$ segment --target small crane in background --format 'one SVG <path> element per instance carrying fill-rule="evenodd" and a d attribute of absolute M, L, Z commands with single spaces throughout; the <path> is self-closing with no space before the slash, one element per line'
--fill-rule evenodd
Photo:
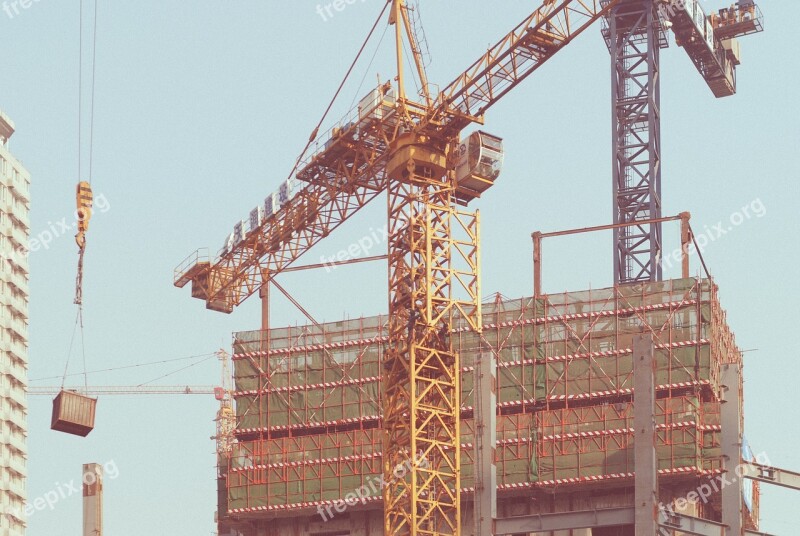
<path fill-rule="evenodd" d="M 220 405 L 215 419 L 216 425 L 216 435 L 211 438 L 217 441 L 217 454 L 228 453 L 232 450 L 235 440 L 233 434 L 235 423 L 235 417 L 232 405 L 232 383 L 230 369 L 230 355 L 224 350 L 220 349 L 215 353 L 221 364 L 221 382 L 219 386 L 207 385 L 127 385 L 105 386 L 91 386 L 75 389 L 66 389 L 62 386 L 28 386 L 27 395 L 40 396 L 48 396 L 61 395 L 66 392 L 68 396 L 86 399 L 102 395 L 169 395 L 197 395 L 204 396 L 213 395 Z"/>

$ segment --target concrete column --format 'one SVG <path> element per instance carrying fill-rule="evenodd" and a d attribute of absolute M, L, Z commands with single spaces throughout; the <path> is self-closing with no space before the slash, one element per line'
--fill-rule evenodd
<path fill-rule="evenodd" d="M 721 446 L 723 462 L 723 469 L 726 473 L 726 478 L 730 484 L 723 486 L 721 491 L 722 499 L 722 522 L 729 527 L 727 536 L 743 536 L 743 484 L 745 479 L 737 477 L 734 472 L 741 462 L 742 442 L 742 419 L 741 364 L 726 364 L 721 367 Z"/>
<path fill-rule="evenodd" d="M 495 459 L 496 439 L 496 361 L 494 353 L 490 352 L 479 352 L 475 370 L 474 390 L 475 394 L 475 491 L 474 508 L 475 536 L 493 536 L 493 523 L 497 515 L 497 504 L 496 493 L 497 487 Z"/>
<path fill-rule="evenodd" d="M 82 477 L 83 489 L 83 536 L 103 536 L 103 470 L 102 465 L 95 463 L 83 464 L 83 473 Z"/>
<path fill-rule="evenodd" d="M 635 536 L 652 536 L 658 533 L 658 519 L 657 508 L 658 498 L 655 407 L 655 361 L 652 334 L 635 335 L 633 342 L 634 380 L 634 445 L 635 467 Z"/>

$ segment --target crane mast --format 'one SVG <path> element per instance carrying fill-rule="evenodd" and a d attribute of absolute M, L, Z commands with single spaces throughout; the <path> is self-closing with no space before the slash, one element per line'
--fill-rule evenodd
<path fill-rule="evenodd" d="M 460 535 L 460 392 L 458 355 L 452 350 L 450 335 L 455 326 L 480 332 L 479 214 L 458 210 L 492 186 L 497 169 L 457 178 L 454 169 L 462 130 L 473 123 L 483 123 L 483 113 L 614 6 L 618 0 L 602 6 L 600 1 L 573 0 L 549 1 L 527 17 L 433 99 L 427 92 L 427 84 L 404 1 L 393 0 L 391 20 L 396 26 L 398 64 L 397 93 L 391 83 L 382 84 L 360 103 L 358 113 L 321 136 L 325 144 L 302 163 L 296 178 L 306 185 L 292 198 L 287 198 L 276 213 L 251 219 L 250 231 L 214 260 L 195 252 L 175 269 L 175 286 L 192 285 L 192 296 L 204 300 L 209 309 L 228 313 L 383 191 L 387 191 L 389 306 L 389 339 L 383 365 L 383 402 L 384 518 L 386 535 Z M 423 88 L 421 104 L 405 97 L 402 51 L 404 32 L 412 51 Z M 487 138 L 487 156 L 500 147 L 499 140 Z"/>
<path fill-rule="evenodd" d="M 388 341 L 383 359 L 382 386 L 385 536 L 460 535 L 460 364 L 449 339 L 454 329 L 481 331 L 479 213 L 460 210 L 493 186 L 502 160 L 502 140 L 479 131 L 462 140 L 462 131 L 471 124 L 481 124 L 487 110 L 596 21 L 606 19 L 605 35 L 613 65 L 614 189 L 615 224 L 657 218 L 661 212 L 660 87 L 659 50 L 667 44 L 667 21 L 717 97 L 735 92 L 736 36 L 761 31 L 760 23 L 744 15 L 758 12 L 750 0 L 739 1 L 737 23 L 727 20 L 719 38 L 709 31 L 695 22 L 695 0 L 681 0 L 693 11 L 664 12 L 665 3 L 652 0 L 547 0 L 436 95 L 430 94 L 422 56 L 404 0 L 391 1 L 390 23 L 395 26 L 397 78 L 375 88 L 347 118 L 316 138 L 317 148 L 301 162 L 294 178 L 303 185 L 293 193 L 290 180 L 281 187 L 279 204 L 274 193 L 251 212 L 249 223 L 239 222 L 217 258 L 197 251 L 175 269 L 174 284 L 180 288 L 191 282 L 192 296 L 204 301 L 208 309 L 229 313 L 376 197 L 387 191 L 389 308 Z M 658 225 L 643 224 L 615 234 L 614 274 L 618 284 L 661 279 L 661 231 Z M 421 86 L 418 102 L 406 95 L 403 49 L 407 40 Z"/>
<path fill-rule="evenodd" d="M 452 147 L 447 139 L 433 137 L 414 131 L 430 103 L 424 69 L 404 0 L 394 0 L 391 22 L 396 28 L 397 82 L 397 108 L 402 126 L 401 133 L 389 149 L 387 173 L 389 312 L 388 341 L 383 362 L 383 398 L 384 533 L 388 536 L 411 534 L 460 534 L 460 397 L 458 356 L 453 350 L 450 341 L 454 312 L 452 221 L 459 216 L 453 207 L 454 177 L 447 162 Z M 404 33 L 413 55 L 427 105 L 417 105 L 407 100 L 403 67 L 403 39 Z M 477 263 L 477 238 L 476 234 L 466 253 L 474 269 L 467 277 L 472 325 L 480 326 Z"/>
<path fill-rule="evenodd" d="M 660 218 L 662 213 L 661 190 L 661 170 L 660 49 L 667 46 L 668 40 L 657 11 L 657 3 L 652 0 L 627 0 L 616 5 L 608 17 L 606 38 L 612 60 L 613 169 L 612 174 L 613 224 L 621 224 Z M 621 284 L 661 280 L 662 229 L 660 222 L 619 227 L 614 229 L 615 248 L 613 262 L 615 284 Z"/>
<path fill-rule="evenodd" d="M 614 284 L 624 284 L 662 280 L 662 238 L 661 223 L 644 223 L 636 225 L 638 221 L 658 219 L 662 217 L 661 92 L 660 50 L 669 46 L 667 29 L 672 29 L 678 45 L 684 49 L 715 97 L 722 98 L 736 94 L 736 66 L 740 63 L 738 38 L 763 31 L 763 16 L 753 0 L 741 0 L 715 14 L 706 14 L 699 0 L 682 0 L 678 2 L 661 2 L 650 0 L 623 0 L 615 5 L 606 19 L 603 33 L 611 55 L 612 79 L 613 163 L 612 173 L 613 219 L 615 224 L 635 224 L 614 228 Z"/>

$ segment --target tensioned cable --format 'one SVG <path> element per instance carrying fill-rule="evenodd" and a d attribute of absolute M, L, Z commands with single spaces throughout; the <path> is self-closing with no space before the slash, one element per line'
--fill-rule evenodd
<path fill-rule="evenodd" d="M 95 93 L 97 18 L 98 0 L 94 0 L 94 9 L 92 25 L 92 44 L 89 116 L 89 144 L 88 181 L 91 186 L 93 171 L 93 153 Z M 83 0 L 79 0 L 79 91 L 78 152 L 78 181 L 82 180 L 81 174 L 82 146 L 82 134 L 81 130 L 82 114 L 83 31 Z M 80 340 L 83 363 L 84 386 L 88 389 L 88 378 L 85 345 L 83 314 L 83 304 L 82 299 L 76 300 L 78 307 L 78 321 L 80 325 Z M 81 277 L 84 250 L 81 246 L 79 265 L 79 281 Z M 81 295 L 80 282 L 78 282 L 78 291 Z"/>
<path fill-rule="evenodd" d="M 317 137 L 320 128 L 324 122 L 348 79 L 355 67 L 360 57 L 383 17 L 392 0 L 387 0 L 381 12 L 373 25 L 367 37 L 361 46 L 357 54 L 327 107 L 322 117 L 314 129 L 306 144 L 295 163 L 287 178 L 288 181 L 294 176 L 300 164 L 308 149 Z"/>
<path fill-rule="evenodd" d="M 61 388 L 63 389 L 65 385 L 66 379 L 68 375 L 67 373 L 72 352 L 73 345 L 78 326 L 79 319 L 77 315 L 72 335 L 70 341 L 64 372 L 63 376 L 60 378 L 62 379 Z M 58 378 L 57 376 L 50 378 Z"/>
<path fill-rule="evenodd" d="M 351 110 L 355 106 L 356 100 L 359 98 L 361 90 L 366 79 L 369 74 L 371 68 L 374 63 L 376 57 L 387 34 L 390 27 L 389 25 L 386 25 L 384 31 L 379 40 L 371 59 L 364 72 L 364 75 L 361 80 L 357 89 L 354 94 L 353 100 L 351 101 L 350 108 Z"/>
<path fill-rule="evenodd" d="M 142 367 L 175 362 L 178 361 L 183 361 L 217 355 L 213 353 L 195 355 L 150 362 L 136 364 L 110 368 L 104 369 L 100 369 L 86 372 L 89 374 L 93 374 L 105 372 L 110 372 L 122 370 Z M 62 376 L 50 376 L 27 380 L 30 382 L 35 382 L 60 378 Z M 82 375 L 84 373 L 74 373 L 72 374 L 64 374 L 67 377 Z M 77 328 L 77 320 L 76 322 L 76 330 Z"/>
<path fill-rule="evenodd" d="M 91 185 L 93 174 L 93 143 L 94 121 L 95 100 L 96 60 L 97 23 L 97 16 L 99 0 L 94 0 L 94 17 L 93 24 L 92 47 L 92 59 L 91 82 L 90 111 L 89 142 L 89 168 L 88 181 Z"/>
<path fill-rule="evenodd" d="M 78 181 L 81 181 L 81 165 L 82 131 L 81 127 L 82 117 L 82 71 L 83 43 L 82 36 L 83 14 L 83 0 L 79 0 L 79 57 L 78 62 L 79 66 L 78 73 L 79 77 L 78 92 L 78 139 L 77 143 L 78 147 Z"/>
<path fill-rule="evenodd" d="M 411 77 L 415 87 L 417 94 L 422 94 L 421 83 L 417 78 L 418 73 L 415 65 L 412 61 L 413 53 L 413 49 L 409 54 L 409 48 L 404 41 L 402 45 L 406 62 L 409 69 L 409 72 L 413 73 Z"/>
<path fill-rule="evenodd" d="M 167 377 L 196 366 L 209 360 L 217 356 L 215 355 L 211 355 L 205 359 L 178 369 L 155 378 L 137 385 L 137 387 L 141 387 L 156 381 Z"/>
<path fill-rule="evenodd" d="M 78 316 L 80 323 L 81 345 L 81 349 L 83 360 L 83 372 L 85 388 L 88 390 L 88 379 L 86 359 L 85 344 L 84 337 L 83 314 L 83 308 L 82 304 L 79 304 L 78 312 Z"/>

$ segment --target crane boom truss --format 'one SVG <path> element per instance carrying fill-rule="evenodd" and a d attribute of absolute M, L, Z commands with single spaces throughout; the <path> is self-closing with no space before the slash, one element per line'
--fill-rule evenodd
<path fill-rule="evenodd" d="M 584 31 L 609 12 L 621 0 L 546 0 L 543 5 L 530 15 L 499 41 L 441 92 L 439 103 L 429 119 L 435 122 L 443 122 L 443 131 L 455 136 L 472 122 L 482 122 L 482 115 L 506 94 Z"/>
<path fill-rule="evenodd" d="M 94 387 L 76 389 L 76 391 L 87 396 L 123 395 L 215 395 L 215 386 L 92 386 Z M 62 389 L 61 387 L 53 386 L 29 386 L 26 392 L 30 395 L 56 396 Z"/>
<path fill-rule="evenodd" d="M 317 139 L 324 140 L 322 148 L 304 161 L 297 176 L 306 186 L 269 221 L 252 230 L 245 239 L 217 259 L 199 259 L 176 270 L 175 285 L 181 287 L 192 281 L 192 296 L 204 300 L 209 309 L 229 313 L 259 289 L 263 283 L 282 271 L 387 188 L 387 178 L 384 170 L 390 148 L 398 138 L 399 116 L 394 107 L 384 102 L 365 117 L 360 113 L 354 114 Z M 441 92 L 434 107 L 403 101 L 409 116 L 416 119 L 415 129 L 445 139 L 456 138 L 469 123 L 482 122 L 482 114 L 513 88 L 586 29 L 610 11 L 620 0 L 546 0 L 543 5 L 519 24 Z"/>

